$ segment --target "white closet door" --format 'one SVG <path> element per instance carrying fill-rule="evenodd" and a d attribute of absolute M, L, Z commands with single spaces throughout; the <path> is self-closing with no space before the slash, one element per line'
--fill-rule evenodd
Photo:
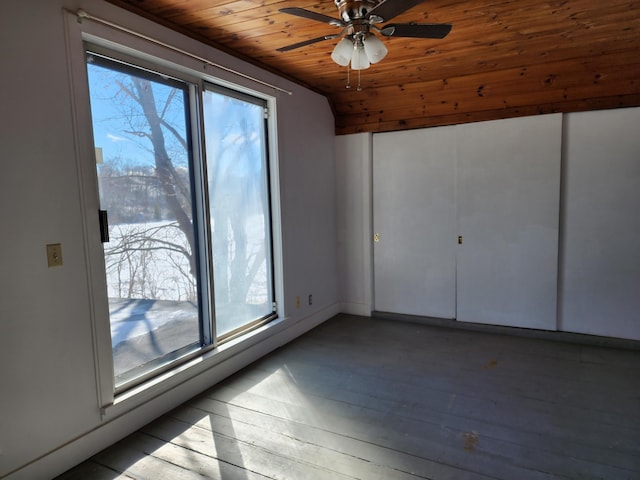
<path fill-rule="evenodd" d="M 554 330 L 556 326 L 557 282 L 562 116 L 557 114 L 461 125 L 457 127 L 458 162 L 457 171 L 458 233 L 464 238 L 457 250 L 457 319 L 461 321 Z"/>
<path fill-rule="evenodd" d="M 567 331 L 626 338 L 640 340 L 640 107 L 567 114 L 565 127 L 566 139 L 566 179 L 562 273 L 562 329 Z"/>
<path fill-rule="evenodd" d="M 374 232 L 380 239 L 374 243 L 374 310 L 446 318 L 455 318 L 455 209 L 454 186 L 455 158 L 455 126 L 442 128 L 378 134 L 373 136 L 373 196 Z"/>

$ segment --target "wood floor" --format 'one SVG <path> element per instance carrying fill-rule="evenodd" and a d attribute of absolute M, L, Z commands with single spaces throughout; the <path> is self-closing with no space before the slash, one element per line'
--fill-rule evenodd
<path fill-rule="evenodd" d="M 211 478 L 229 480 L 276 479 L 452 479 L 640 479 L 640 352 L 435 327 L 384 319 L 339 315 L 70 471 L 58 479 L 104 479 L 127 478 L 181 480 Z"/>

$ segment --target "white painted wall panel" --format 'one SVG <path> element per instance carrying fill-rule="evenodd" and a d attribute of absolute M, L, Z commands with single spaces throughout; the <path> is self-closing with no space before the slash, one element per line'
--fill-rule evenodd
<path fill-rule="evenodd" d="M 561 114 L 459 125 L 456 130 L 458 150 L 457 189 L 459 235 L 463 235 L 463 244 L 458 246 L 457 265 L 457 319 L 461 321 L 554 330 L 556 326 L 557 270 L 558 249 L 561 140 Z"/>
<path fill-rule="evenodd" d="M 0 61 L 11 75 L 0 78 L 2 173 L 0 177 L 0 217 L 2 221 L 0 246 L 3 256 L 0 280 L 0 476 L 92 428 L 100 418 L 97 400 L 91 327 L 91 317 L 79 199 L 80 195 L 72 131 L 62 11 L 58 2 L 28 2 L 10 1 L 2 3 L 8 14 L 0 16 Z M 48 243 L 62 243 L 63 266 L 47 268 L 45 248 Z"/>
<path fill-rule="evenodd" d="M 372 180 L 371 175 L 372 137 L 370 133 L 336 136 L 336 185 L 338 209 L 337 214 L 338 262 L 340 300 L 343 312 L 369 316 L 373 308 L 372 301 L 371 213 L 371 200 Z"/>
<path fill-rule="evenodd" d="M 442 127 L 432 129 L 387 133 L 374 135 L 373 166 L 374 187 L 373 192 L 374 232 L 381 238 L 374 245 L 374 280 L 375 310 L 381 311 L 447 318 L 455 318 L 455 204 L 454 183 L 455 161 L 455 127 Z"/>
<path fill-rule="evenodd" d="M 563 250 L 561 284 L 561 328 L 567 331 L 627 338 L 640 340 L 640 108 L 623 109 L 570 114 L 566 116 L 565 130 L 566 178 Z"/>

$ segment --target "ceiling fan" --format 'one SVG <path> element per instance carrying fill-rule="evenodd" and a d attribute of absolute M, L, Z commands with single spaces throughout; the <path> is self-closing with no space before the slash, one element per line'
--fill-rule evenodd
<path fill-rule="evenodd" d="M 324 23 L 342 28 L 340 33 L 326 35 L 279 48 L 276 51 L 284 52 L 326 40 L 342 37 L 332 52 L 331 57 L 338 65 L 345 66 L 351 63 L 352 70 L 362 70 L 383 59 L 387 53 L 387 48 L 374 32 L 386 37 L 402 37 L 442 39 L 452 30 L 452 24 L 423 24 L 409 23 L 389 24 L 378 27 L 378 25 L 386 22 L 409 9 L 423 2 L 425 0 L 334 0 L 340 15 L 339 19 L 297 7 L 279 9 L 280 12 Z"/>

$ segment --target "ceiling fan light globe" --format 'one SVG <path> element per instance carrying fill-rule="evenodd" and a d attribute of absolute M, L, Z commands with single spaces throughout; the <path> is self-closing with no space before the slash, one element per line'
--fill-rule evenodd
<path fill-rule="evenodd" d="M 335 47 L 331 55 L 332 60 L 337 64 L 341 66 L 345 66 L 348 65 L 352 58 L 354 51 L 353 42 L 347 38 L 343 38 Z"/>
<path fill-rule="evenodd" d="M 368 35 L 364 41 L 364 50 L 368 58 L 371 63 L 376 63 L 380 61 L 387 55 L 388 51 L 386 47 L 382 41 L 375 36 L 374 34 Z"/>
<path fill-rule="evenodd" d="M 363 46 L 359 45 L 353 49 L 353 55 L 351 61 L 351 68 L 354 70 L 362 70 L 370 68 L 370 61 L 367 55 Z"/>

